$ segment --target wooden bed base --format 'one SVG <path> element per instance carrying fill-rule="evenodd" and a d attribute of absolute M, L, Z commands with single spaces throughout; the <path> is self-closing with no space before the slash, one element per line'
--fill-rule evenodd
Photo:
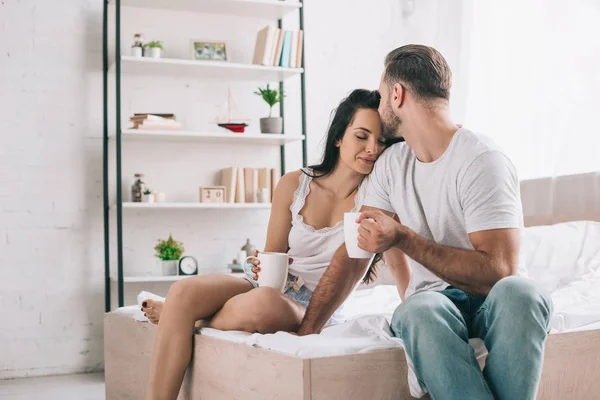
<path fill-rule="evenodd" d="M 193 355 L 178 400 L 263 400 L 274 399 L 297 400 L 386 400 L 411 399 L 407 381 L 407 366 L 403 349 L 391 349 L 359 354 L 307 359 L 196 334 L 194 338 Z M 546 343 L 544 366 L 538 400 L 567 400 L 600 398 L 600 329 L 576 332 L 551 334 Z M 146 392 L 152 347 L 156 326 L 109 312 L 105 317 L 105 366 L 106 396 L 107 400 L 144 400 Z"/>
<path fill-rule="evenodd" d="M 390 349 L 361 354 L 305 359 L 272 351 L 204 336 L 196 334 L 194 338 L 193 355 L 178 400 L 266 400 L 273 399 L 296 400 L 393 400 L 414 399 L 410 395 L 407 380 L 408 370 L 403 349 Z M 537 400 L 559 400 L 600 399 L 600 329 L 576 332 L 551 334 L 546 342 L 544 366 Z M 148 380 L 152 345 L 156 327 L 149 323 L 143 323 L 109 312 L 104 319 L 106 399 L 113 400 L 144 399 Z M 546 225 L 565 221 L 586 220 L 600 221 L 600 213 L 590 213 L 579 215 L 562 215 L 525 217 L 525 226 Z"/>

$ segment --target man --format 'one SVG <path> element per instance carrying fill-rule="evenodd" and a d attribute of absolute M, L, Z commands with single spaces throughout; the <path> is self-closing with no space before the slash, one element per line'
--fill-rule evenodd
<path fill-rule="evenodd" d="M 362 249 L 398 258 L 409 257 L 412 271 L 404 301 L 394 313 L 391 324 L 395 335 L 402 338 L 419 380 L 428 390 L 433 399 L 534 399 L 541 374 L 544 344 L 547 334 L 552 307 L 549 296 L 531 282 L 516 276 L 519 260 L 519 230 L 522 226 L 522 213 L 517 174 L 509 159 L 488 140 L 452 123 L 449 114 L 450 70 L 444 58 L 433 48 L 417 45 L 406 45 L 387 54 L 380 85 L 381 101 L 379 109 L 386 137 L 403 137 L 406 142 L 393 145 L 376 162 L 361 215 L 358 244 Z M 350 259 L 343 245 L 338 251 L 316 289 L 298 333 L 302 335 L 319 332 L 332 313 L 343 302 L 366 271 L 368 260 Z M 467 341 L 471 337 L 482 337 L 489 352 L 483 374 Z"/>

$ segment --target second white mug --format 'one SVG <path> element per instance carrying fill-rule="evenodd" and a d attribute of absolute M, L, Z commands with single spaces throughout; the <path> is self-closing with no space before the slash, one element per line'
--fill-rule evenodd
<path fill-rule="evenodd" d="M 258 257 L 252 256 L 248 257 L 244 260 L 243 267 L 252 259 L 257 259 L 261 262 L 259 266 L 261 270 L 258 274 L 258 278 L 257 282 L 260 287 L 271 287 L 283 291 L 287 282 L 289 263 L 289 255 L 285 253 L 263 252 L 259 252 Z M 253 280 L 254 273 L 249 269 L 244 268 L 244 272 L 249 278 Z"/>
<path fill-rule="evenodd" d="M 375 254 L 364 250 L 358 247 L 358 229 L 360 226 L 360 224 L 355 222 L 361 214 L 360 212 L 350 212 L 348 213 L 344 213 L 344 233 L 345 241 L 347 252 L 350 258 L 370 258 Z"/>

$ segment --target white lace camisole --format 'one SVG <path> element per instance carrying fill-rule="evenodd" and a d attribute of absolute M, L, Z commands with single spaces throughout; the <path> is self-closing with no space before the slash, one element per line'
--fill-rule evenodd
<path fill-rule="evenodd" d="M 288 238 L 289 254 L 294 260 L 290 267 L 289 272 L 293 275 L 301 278 L 308 290 L 314 291 L 321 277 L 330 263 L 336 250 L 344 243 L 344 225 L 342 220 L 332 227 L 327 227 L 318 230 L 311 226 L 304 223 L 303 217 L 299 214 L 305 203 L 305 199 L 310 193 L 310 183 L 312 179 L 309 175 L 302 173 L 299 179 L 299 186 L 295 192 L 290 209 L 292 216 L 292 225 Z M 367 186 L 363 180 L 355 197 L 355 206 L 351 212 L 359 212 L 364 200 Z M 306 173 L 313 175 L 313 171 L 305 168 Z"/>

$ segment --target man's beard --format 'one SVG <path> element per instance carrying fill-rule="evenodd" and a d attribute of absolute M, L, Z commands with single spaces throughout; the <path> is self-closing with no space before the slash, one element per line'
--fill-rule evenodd
<path fill-rule="evenodd" d="M 387 108 L 381 116 L 382 124 L 383 131 L 382 132 L 383 137 L 387 139 L 401 139 L 400 129 L 399 129 L 402 124 L 402 120 L 397 115 L 392 112 L 391 108 Z"/>

